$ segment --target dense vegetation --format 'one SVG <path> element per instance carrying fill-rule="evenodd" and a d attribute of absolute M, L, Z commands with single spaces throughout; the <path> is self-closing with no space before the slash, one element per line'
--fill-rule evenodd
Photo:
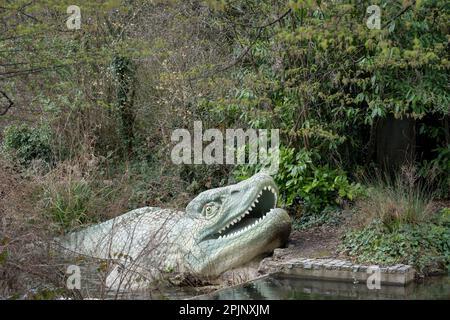
<path fill-rule="evenodd" d="M 409 262 L 424 271 L 449 265 L 449 211 L 443 208 L 449 196 L 450 180 L 449 3 L 443 0 L 383 0 L 363 1 L 259 0 L 155 1 L 133 0 L 74 1 L 82 9 L 81 29 L 69 30 L 66 25 L 68 1 L 40 0 L 6 0 L 0 9 L 0 118 L 2 167 L 11 167 L 27 182 L 26 198 L 38 216 L 47 219 L 44 227 L 53 234 L 66 232 L 87 223 L 102 220 L 143 205 L 183 207 L 196 192 L 253 175 L 260 167 L 247 165 L 235 166 L 175 165 L 170 161 L 171 133 L 176 127 L 192 130 L 193 120 L 202 120 L 204 128 L 245 128 L 280 129 L 281 143 L 280 171 L 274 177 L 279 184 L 282 204 L 307 227 L 314 221 L 330 221 L 329 213 L 355 204 L 354 215 L 365 218 L 344 237 L 342 251 L 356 259 L 378 263 Z M 416 147 L 413 156 L 401 163 L 394 163 L 394 172 L 405 166 L 417 176 L 411 188 L 404 185 L 405 174 L 396 176 L 380 162 L 379 136 L 387 133 L 382 128 L 384 121 L 407 121 L 414 124 Z M 19 237 L 14 226 L 19 224 L 17 215 L 2 226 L 0 235 L 4 256 L 14 257 L 13 239 Z M 374 3 L 382 8 L 381 29 L 368 29 L 366 8 Z M 386 172 L 385 183 L 374 178 L 379 172 Z M 424 207 L 437 200 L 444 200 L 443 205 Z M 386 202 L 380 199 L 392 199 L 390 208 L 380 207 Z M 393 212 L 398 212 L 394 219 L 386 219 Z"/>

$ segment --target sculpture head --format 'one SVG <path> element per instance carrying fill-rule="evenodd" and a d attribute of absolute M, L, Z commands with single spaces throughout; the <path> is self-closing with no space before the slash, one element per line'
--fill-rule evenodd
<path fill-rule="evenodd" d="M 283 245 L 288 239 L 291 229 L 291 219 L 285 210 L 277 208 L 278 189 L 270 175 L 259 173 L 248 179 L 233 185 L 205 191 L 200 194 L 190 202 L 186 208 L 186 214 L 195 221 L 194 244 L 187 258 L 189 264 L 195 273 L 207 276 L 215 276 L 231 268 L 244 264 L 261 255 Z"/>

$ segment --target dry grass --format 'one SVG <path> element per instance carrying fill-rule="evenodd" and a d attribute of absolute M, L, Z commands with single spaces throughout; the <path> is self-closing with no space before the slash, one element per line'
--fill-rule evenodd
<path fill-rule="evenodd" d="M 94 156 L 93 153 L 87 153 L 82 157 L 57 163 L 55 167 L 51 168 L 37 160 L 27 168 L 20 168 L 0 158 L 0 298 L 54 298 L 62 295 L 66 297 L 82 298 L 85 293 L 66 289 L 66 269 L 69 264 L 65 258 L 55 254 L 49 249 L 54 237 L 84 227 L 88 224 L 107 220 L 129 211 L 132 197 L 134 207 L 141 207 L 146 205 L 168 207 L 183 207 L 191 197 L 186 191 L 186 183 L 174 174 L 160 172 L 160 176 L 148 177 L 146 171 L 138 172 L 126 165 L 108 173 L 108 164 L 103 158 Z M 94 261 L 93 265 L 95 270 L 101 263 Z"/>
<path fill-rule="evenodd" d="M 356 206 L 359 218 L 357 221 L 365 225 L 375 219 L 382 221 L 386 226 L 396 225 L 405 223 L 416 224 L 430 220 L 433 216 L 435 209 L 433 203 L 433 194 L 419 181 L 414 167 L 404 167 L 399 174 L 392 178 L 385 176 L 378 176 L 368 182 L 367 194 L 356 202 Z"/>
<path fill-rule="evenodd" d="M 39 291 L 43 283 L 50 286 L 60 282 L 62 278 L 53 258 L 48 255 L 45 244 L 50 235 L 49 226 L 34 208 L 32 200 L 37 186 L 32 182 L 24 179 L 9 166 L 3 162 L 0 162 L 0 252 L 2 258 L 0 262 L 0 298 L 18 298 L 30 292 L 30 287 Z"/>
<path fill-rule="evenodd" d="M 90 222 L 107 219 L 125 212 L 129 196 L 125 175 L 110 181 L 99 180 L 97 163 L 92 158 L 87 161 L 77 160 L 77 164 L 68 162 L 62 163 L 51 170 L 36 170 L 32 167 L 26 171 L 18 171 L 12 164 L 0 159 L 0 298 L 52 298 L 54 294 L 75 295 L 77 291 L 66 291 L 65 286 L 67 265 L 61 258 L 54 255 L 49 249 L 55 236 Z"/>

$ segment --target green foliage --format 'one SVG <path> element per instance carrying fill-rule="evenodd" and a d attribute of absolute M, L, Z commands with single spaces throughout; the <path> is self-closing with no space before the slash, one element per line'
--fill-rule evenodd
<path fill-rule="evenodd" d="M 2 151 L 12 158 L 27 166 L 33 159 L 40 159 L 46 162 L 50 162 L 52 158 L 51 141 L 51 129 L 47 126 L 40 126 L 36 128 L 33 128 L 25 124 L 20 125 L 11 125 L 6 128 L 4 132 L 4 139 L 2 145 Z"/>
<path fill-rule="evenodd" d="M 5 248 L 3 248 L 0 252 L 0 266 L 4 265 L 7 261 L 8 257 L 8 250 L 6 246 Z"/>
<path fill-rule="evenodd" d="M 63 288 L 40 288 L 34 292 L 31 293 L 29 298 L 32 300 L 54 300 L 64 295 L 65 291 Z"/>
<path fill-rule="evenodd" d="M 429 273 L 447 268 L 450 268 L 450 224 L 442 222 L 440 223 L 427 223 L 415 225 L 411 224 L 403 224 L 393 229 L 389 229 L 380 220 L 374 220 L 371 224 L 360 230 L 348 232 L 343 239 L 342 251 L 362 263 L 392 264 L 399 263 L 410 264 L 415 266 L 419 272 Z"/>
<path fill-rule="evenodd" d="M 45 212 L 50 218 L 54 222 L 63 230 L 69 230 L 74 227 L 90 222 L 89 216 L 88 214 L 90 210 L 94 195 L 90 186 L 86 181 L 71 181 L 71 182 L 50 187 L 44 191 L 44 202 Z"/>
<path fill-rule="evenodd" d="M 229 126 L 249 126 L 255 128 L 280 128 L 283 147 L 320 156 L 307 176 L 312 177 L 313 181 L 300 181 L 308 184 L 302 191 L 315 208 L 323 206 L 309 193 L 316 192 L 327 194 L 338 186 L 331 186 L 340 174 L 329 168 L 342 168 L 344 172 L 353 172 L 358 165 L 366 168 L 373 160 L 377 121 L 389 114 L 402 118 L 422 119 L 426 116 L 443 117 L 449 114 L 450 97 L 447 85 L 449 81 L 448 38 L 448 27 L 449 11 L 445 1 L 422 1 L 417 5 L 410 5 L 403 1 L 380 0 L 376 3 L 382 8 L 382 22 L 390 22 L 379 30 L 370 30 L 366 25 L 366 1 L 288 1 L 275 4 L 267 1 L 243 3 L 239 1 L 223 4 L 222 13 L 236 24 L 233 31 L 240 34 L 239 46 L 249 46 L 251 50 L 233 73 L 237 85 L 226 96 L 216 100 L 206 99 L 200 105 L 208 110 L 211 121 Z M 249 12 L 268 12 L 271 7 L 273 12 L 291 11 L 281 22 L 257 32 L 251 32 L 244 26 L 257 19 Z M 287 168 L 285 177 L 279 181 L 291 184 L 293 189 L 299 190 L 296 176 L 300 170 L 296 163 L 305 161 L 294 157 L 289 160 L 295 168 L 291 171 Z M 433 162 L 443 171 L 448 164 L 441 150 Z M 286 203 L 294 203 L 294 193 L 288 191 Z M 440 149 L 449 142 L 438 141 Z M 344 194 L 347 182 L 342 181 Z M 448 185 L 442 185 L 442 190 L 448 190 Z"/>
<path fill-rule="evenodd" d="M 329 207 L 318 213 L 305 212 L 301 217 L 293 220 L 293 228 L 296 230 L 302 230 L 314 227 L 319 227 L 325 225 L 330 226 L 334 226 L 338 225 L 341 221 L 341 215 L 342 211 L 340 209 L 336 209 Z"/>
<path fill-rule="evenodd" d="M 331 169 L 328 165 L 320 166 L 314 165 L 312 153 L 306 152 L 297 152 L 293 149 L 285 149 L 281 154 L 280 170 L 275 177 L 277 184 L 284 187 L 280 192 L 288 207 L 299 201 L 304 202 L 306 209 L 314 212 L 318 212 L 329 206 L 334 206 L 338 204 L 343 200 L 353 200 L 354 196 L 358 193 L 359 185 L 349 182 L 345 174 L 341 171 L 337 169 Z"/>
<path fill-rule="evenodd" d="M 279 169 L 274 178 L 280 189 L 281 199 L 285 205 L 290 207 L 299 205 L 301 202 L 305 207 L 306 211 L 319 212 L 329 206 L 335 206 L 339 204 L 344 200 L 348 200 L 352 201 L 361 191 L 361 185 L 350 182 L 343 171 L 336 169 L 332 169 L 327 165 L 316 165 L 318 155 L 304 150 L 297 152 L 292 148 L 282 148 L 280 152 L 280 164 Z M 239 179 L 244 179 L 250 176 L 254 173 L 248 165 L 237 169 L 235 173 Z"/>

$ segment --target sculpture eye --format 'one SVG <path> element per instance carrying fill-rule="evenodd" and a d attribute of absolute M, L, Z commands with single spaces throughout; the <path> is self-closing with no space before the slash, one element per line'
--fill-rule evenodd
<path fill-rule="evenodd" d="M 209 218 L 213 217 L 216 213 L 219 207 L 219 205 L 218 204 L 214 202 L 209 202 L 211 203 L 206 204 L 203 209 L 203 214 L 208 218 Z"/>

